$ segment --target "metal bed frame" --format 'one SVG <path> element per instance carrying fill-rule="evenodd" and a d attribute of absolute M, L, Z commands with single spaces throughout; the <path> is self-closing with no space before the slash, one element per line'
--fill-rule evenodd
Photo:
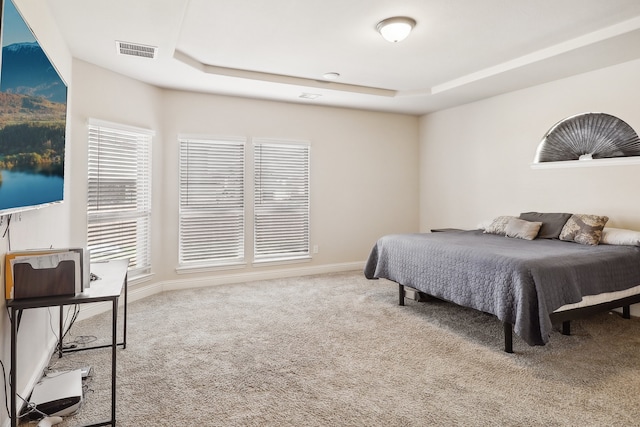
<path fill-rule="evenodd" d="M 595 314 L 612 310 L 618 308 L 623 308 L 622 317 L 626 319 L 630 319 L 630 305 L 640 303 L 640 294 L 594 305 L 571 309 L 563 311 L 551 313 L 549 318 L 553 324 L 562 323 L 561 333 L 564 335 L 570 335 L 570 322 L 577 319 L 587 317 Z M 431 299 L 443 299 L 434 297 L 411 287 L 400 284 L 398 284 L 399 294 L 399 305 L 404 307 L 406 298 L 421 302 L 425 302 Z M 503 322 L 504 334 L 504 351 L 508 353 L 513 353 L 513 325 L 508 322 Z"/>

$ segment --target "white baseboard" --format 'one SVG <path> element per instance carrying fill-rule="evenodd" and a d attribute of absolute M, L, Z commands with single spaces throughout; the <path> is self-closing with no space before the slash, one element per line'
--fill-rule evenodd
<path fill-rule="evenodd" d="M 174 280 L 154 283 L 147 283 L 136 285 L 131 285 L 128 294 L 128 302 L 139 300 L 149 296 L 167 291 L 214 286 L 263 280 L 333 273 L 357 270 L 363 270 L 365 261 L 357 262 L 325 265 L 251 272 L 234 273 L 231 269 L 229 274 L 188 279 L 182 278 Z M 78 320 L 86 319 L 111 310 L 111 302 L 90 304 L 82 304 Z M 120 297 L 120 306 L 124 304 L 124 299 Z"/>
<path fill-rule="evenodd" d="M 283 269 L 251 272 L 233 273 L 217 276 L 213 276 L 188 280 L 180 279 L 163 283 L 163 291 L 205 287 L 237 283 L 293 277 L 342 272 L 346 271 L 361 270 L 364 268 L 364 262 L 354 262 L 352 263 L 346 263 Z"/>

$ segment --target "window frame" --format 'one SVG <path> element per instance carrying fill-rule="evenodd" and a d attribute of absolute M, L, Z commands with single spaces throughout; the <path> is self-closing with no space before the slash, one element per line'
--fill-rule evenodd
<path fill-rule="evenodd" d="M 150 274 L 152 267 L 151 239 L 152 201 L 152 147 L 155 134 L 153 130 L 141 128 L 95 119 L 88 119 L 87 160 L 87 246 L 93 262 L 115 259 L 129 259 L 129 277 L 134 278 Z M 106 177 L 122 182 L 119 188 L 101 186 L 100 182 Z M 135 149 L 135 170 L 127 169 L 126 161 L 131 159 L 126 155 Z M 96 252 L 96 247 L 92 244 L 92 240 L 101 240 L 102 251 Z M 108 248 L 115 243 L 125 247 L 115 250 Z M 103 231 L 91 231 L 92 227 L 98 227 L 102 223 Z M 126 224 L 135 228 L 135 232 L 126 231 Z M 116 204 L 115 199 L 120 196 L 124 196 L 124 204 L 122 199 Z M 122 157 L 113 157 L 120 150 Z M 136 183 L 131 186 L 132 178 Z M 92 232 L 96 237 L 92 238 Z"/>
<path fill-rule="evenodd" d="M 179 151 L 178 230 L 178 271 L 208 268 L 235 268 L 246 264 L 245 255 L 247 205 L 246 200 L 246 152 L 247 138 L 234 137 L 179 135 L 178 139 Z M 237 173 L 236 180 L 230 184 L 231 193 L 225 202 L 229 205 L 217 204 L 206 207 L 201 205 L 205 199 L 201 196 L 204 191 L 215 192 L 216 183 L 202 176 L 196 176 L 197 180 L 201 181 L 195 191 L 199 194 L 199 206 L 189 210 L 186 203 L 184 191 L 186 186 L 191 186 L 188 181 L 184 182 L 185 176 L 189 174 L 189 170 L 184 169 L 186 161 L 183 157 L 187 148 L 183 145 L 193 143 L 195 149 L 205 150 L 209 144 L 220 146 L 207 148 L 212 150 L 226 148 L 224 155 L 228 155 L 231 161 L 241 162 L 233 167 L 220 164 L 219 171 L 199 171 L 203 173 L 210 173 L 224 175 L 224 169 L 227 169 L 225 177 Z M 212 215 L 224 215 L 226 219 L 219 222 L 213 221 L 207 222 L 205 226 L 209 229 L 209 233 L 219 231 L 221 225 L 227 224 L 236 227 L 227 234 L 225 244 L 215 247 L 211 246 L 202 250 L 213 250 L 218 256 L 203 256 L 198 258 L 188 252 L 196 249 L 195 245 L 206 241 L 193 238 L 192 248 L 185 247 L 183 232 L 187 226 L 187 219 L 199 221 L 201 225 Z M 241 155 L 237 158 L 233 158 L 231 147 L 241 147 Z M 233 195 L 240 198 L 240 205 L 233 205 Z M 227 256 L 224 250 L 228 250 Z"/>
<path fill-rule="evenodd" d="M 304 141 L 264 138 L 252 138 L 253 151 L 252 149 L 253 190 L 253 264 L 292 262 L 311 259 L 311 214 L 310 210 L 311 200 L 311 145 L 310 141 Z M 302 178 L 299 174 L 291 178 L 298 183 L 287 187 L 287 191 L 300 190 L 300 180 L 303 180 L 304 197 L 290 194 L 284 197 L 293 197 L 297 200 L 294 207 L 289 206 L 282 208 L 274 197 L 264 203 L 258 202 L 259 194 L 263 192 L 260 186 L 268 187 L 266 191 L 273 190 L 273 182 L 264 185 L 258 182 L 261 178 L 259 169 L 263 166 L 257 151 L 257 146 L 270 147 L 277 150 L 298 149 L 303 149 L 305 163 L 302 168 L 305 174 Z M 292 241 L 292 235 L 279 241 L 273 240 L 259 248 L 267 238 L 260 239 L 259 233 L 263 233 L 259 216 L 266 213 L 271 214 L 277 211 L 297 223 L 298 231 L 303 235 L 297 234 L 298 242 Z M 277 171 L 281 173 L 285 171 L 296 171 L 295 167 L 287 166 L 285 160 Z M 271 248 L 276 246 L 292 248 L 295 250 L 278 252 L 273 249 L 266 249 L 267 245 Z M 271 221 L 272 231 L 280 228 L 275 222 Z M 298 222 L 302 214 L 302 223 Z M 270 167 L 274 167 L 273 163 Z"/>

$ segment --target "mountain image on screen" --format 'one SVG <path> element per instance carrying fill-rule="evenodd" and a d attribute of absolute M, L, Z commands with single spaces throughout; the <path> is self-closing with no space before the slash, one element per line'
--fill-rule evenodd
<path fill-rule="evenodd" d="M 63 200 L 64 161 L 67 88 L 38 42 L 19 42 L 2 47 L 2 58 L 0 74 L 0 211 L 40 205 Z"/>
<path fill-rule="evenodd" d="M 4 47 L 2 51 L 2 75 L 0 83 L 0 92 L 20 94 L 44 98 L 52 102 L 65 104 L 66 100 L 66 87 L 60 78 L 44 52 L 37 42 L 24 42 L 22 43 L 15 43 Z"/>

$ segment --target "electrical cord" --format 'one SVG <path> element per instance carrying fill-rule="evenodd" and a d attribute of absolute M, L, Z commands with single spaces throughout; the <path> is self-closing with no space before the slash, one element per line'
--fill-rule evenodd
<path fill-rule="evenodd" d="M 11 417 L 10 416 L 9 404 L 8 400 L 7 383 L 7 379 L 5 367 L 1 359 L 0 361 L 0 365 L 2 369 L 3 379 L 3 387 L 5 399 L 5 408 L 7 412 L 7 416 Z M 9 308 L 5 305 L 5 307 L 7 314 L 9 320 L 11 321 L 11 316 Z"/>
<path fill-rule="evenodd" d="M 77 336 L 74 341 L 71 342 L 78 345 L 86 345 L 93 342 L 97 340 L 96 336 L 89 335 L 85 336 L 81 335 L 82 336 Z"/>
<path fill-rule="evenodd" d="M 10 235 L 10 224 L 11 222 L 12 214 L 8 214 L 10 215 L 7 215 L 7 224 L 4 233 L 2 234 L 2 238 L 7 237 L 7 250 L 9 251 L 11 250 Z M 5 305 L 5 308 L 7 312 L 9 319 L 11 319 L 10 312 L 9 308 Z M 1 222 L 2 217 L 0 217 L 0 226 L 2 222 L 2 220 Z"/>
<path fill-rule="evenodd" d="M 70 321 L 68 326 L 65 330 L 60 340 L 64 340 L 65 336 L 67 335 L 71 328 L 74 324 L 80 312 L 79 305 L 75 304 L 74 307 L 73 314 Z M 70 310 L 69 310 L 66 315 L 65 324 L 69 318 L 69 314 Z"/>
<path fill-rule="evenodd" d="M 3 377 L 4 383 L 4 387 L 3 387 L 5 399 L 5 408 L 7 412 L 7 416 L 11 417 L 10 416 L 10 413 L 8 400 L 7 385 L 7 379 L 6 374 L 5 367 L 1 359 L 0 361 L 0 365 L 2 368 Z"/>
<path fill-rule="evenodd" d="M 4 232 L 2 236 L 3 238 L 6 237 L 7 237 L 8 249 L 11 250 L 10 228 L 10 227 L 12 215 L 13 214 L 9 214 L 7 217 L 7 224 Z"/>
<path fill-rule="evenodd" d="M 50 415 L 43 412 L 38 409 L 36 404 L 27 400 L 23 398 L 20 394 L 16 393 L 16 397 L 17 395 L 26 405 L 21 414 L 18 415 L 18 418 L 23 418 L 33 413 L 37 413 L 42 417 L 47 417 Z"/>
<path fill-rule="evenodd" d="M 47 309 L 49 316 L 49 322 L 50 330 L 56 339 L 57 342 L 59 342 L 59 338 L 57 334 L 56 333 L 54 326 L 53 328 L 52 319 L 52 315 L 50 307 L 47 307 Z"/>
<path fill-rule="evenodd" d="M 64 331 L 62 337 L 58 337 L 58 336 L 53 325 L 53 318 L 51 310 L 51 307 L 46 307 L 49 314 L 49 323 L 50 329 L 53 334 L 58 340 L 62 340 L 67 334 L 73 325 L 79 313 L 79 308 L 77 304 L 75 304 L 72 317 L 70 321 L 69 320 L 69 314 L 71 310 L 67 311 L 66 317 L 63 322 L 63 326 Z M 68 320 L 69 324 L 66 328 L 64 325 L 66 325 Z"/>
<path fill-rule="evenodd" d="M 82 335 L 75 337 L 75 339 L 68 341 L 67 345 L 74 346 L 81 346 L 86 345 L 93 342 L 97 340 L 97 337 L 92 335 Z M 67 336 L 71 329 L 71 328 L 75 323 L 79 314 L 79 307 L 80 306 L 76 305 L 74 311 L 72 318 L 71 317 L 70 323 L 66 330 L 63 334 L 62 341 Z"/>
<path fill-rule="evenodd" d="M 12 216 L 12 214 L 9 214 L 7 217 L 7 225 L 2 237 L 5 238 L 3 237 L 7 236 L 9 229 Z"/>
<path fill-rule="evenodd" d="M 36 412 L 45 417 L 49 415 L 37 409 L 37 407 L 34 403 L 30 402 L 23 398 L 20 394 L 16 393 L 16 396 L 26 403 L 26 406 L 22 414 L 19 415 L 18 418 L 22 418 L 34 412 Z M 9 408 L 9 404 L 8 400 L 6 372 L 4 364 L 0 359 L 0 365 L 2 369 L 4 384 L 5 408 L 8 417 L 12 416 Z"/>

